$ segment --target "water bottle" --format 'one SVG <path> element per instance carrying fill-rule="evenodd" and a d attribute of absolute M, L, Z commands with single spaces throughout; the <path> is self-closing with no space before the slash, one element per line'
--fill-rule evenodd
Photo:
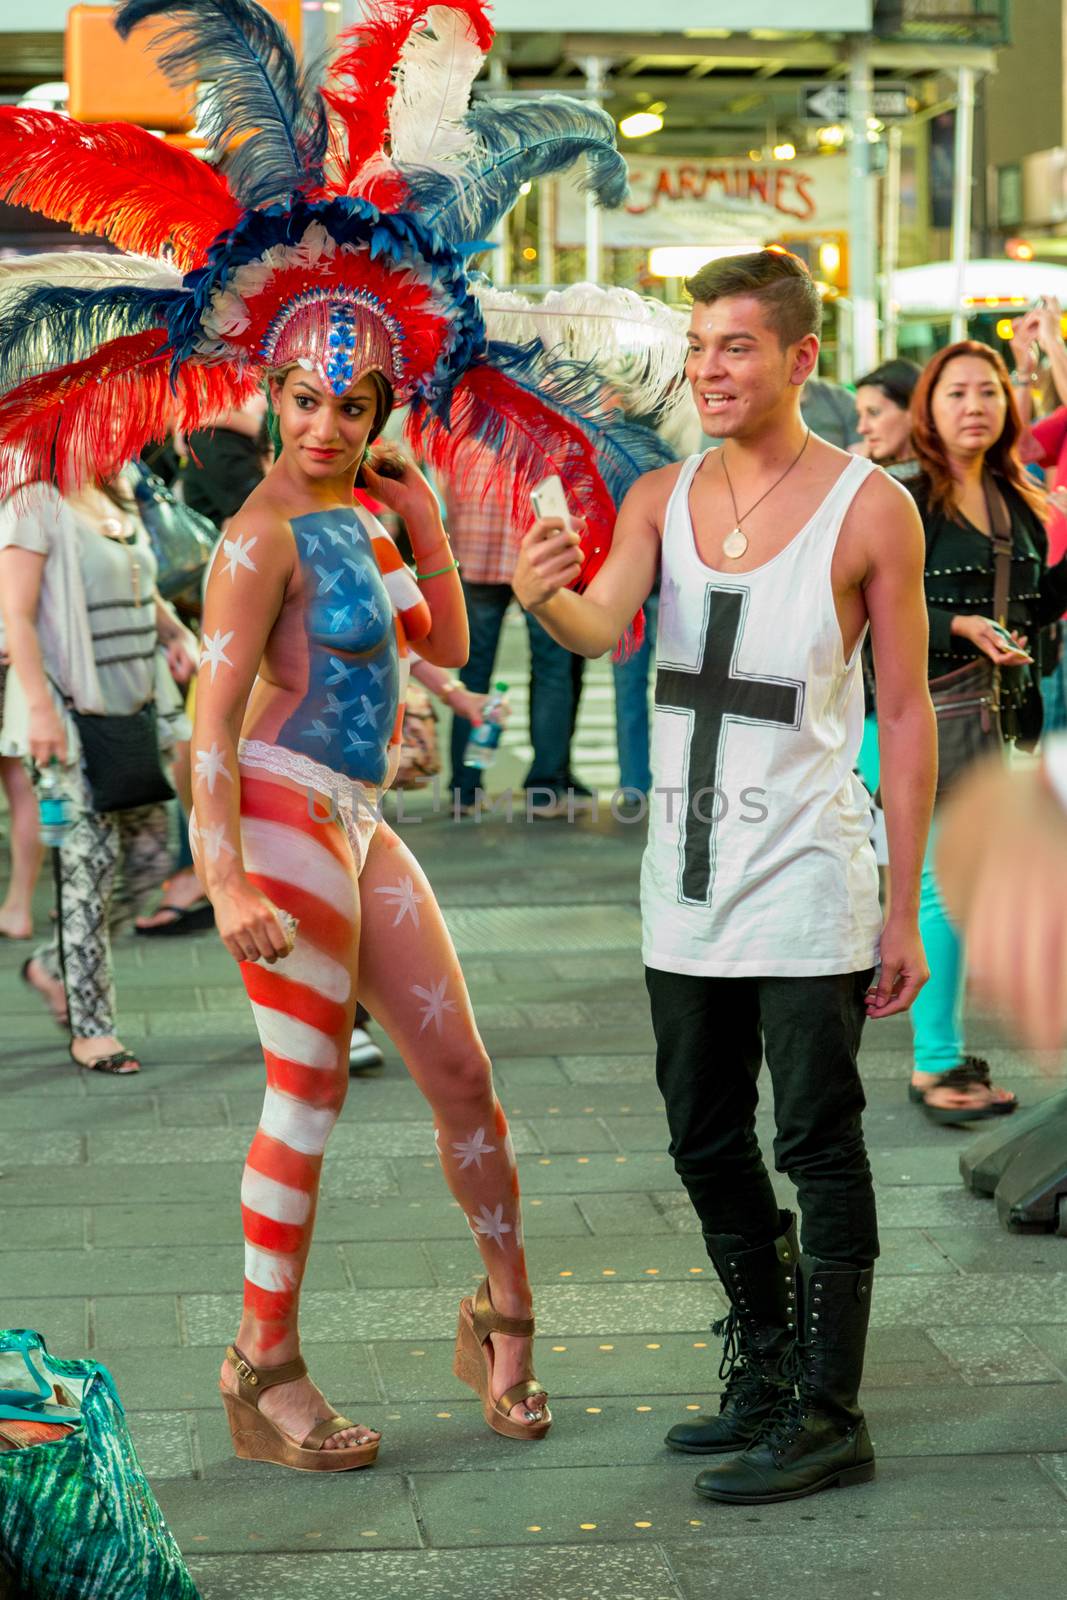
<path fill-rule="evenodd" d="M 37 787 L 39 818 L 39 835 L 42 843 L 47 846 L 58 846 L 62 844 L 74 820 L 73 802 L 65 781 L 62 769 L 54 756 L 48 765 L 40 772 Z"/>
<path fill-rule="evenodd" d="M 464 753 L 464 765 L 483 771 L 492 765 L 503 731 L 499 716 L 508 690 L 508 684 L 501 680 L 494 684 L 493 693 L 487 701 L 482 714 L 483 721 L 471 731 Z"/>

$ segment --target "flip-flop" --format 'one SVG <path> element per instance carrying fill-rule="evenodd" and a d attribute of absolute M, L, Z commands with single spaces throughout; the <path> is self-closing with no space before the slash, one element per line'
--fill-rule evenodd
<path fill-rule="evenodd" d="M 135 925 L 136 935 L 144 937 L 172 937 L 212 928 L 215 924 L 214 908 L 206 898 L 189 907 L 182 907 L 168 903 L 161 904 L 153 915 L 165 912 L 173 914 L 173 921 L 152 926 Z"/>

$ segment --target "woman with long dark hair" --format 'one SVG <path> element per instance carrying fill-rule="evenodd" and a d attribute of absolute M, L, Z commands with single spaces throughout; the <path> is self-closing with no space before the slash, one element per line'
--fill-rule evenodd
<path fill-rule="evenodd" d="M 940 351 L 925 368 L 912 400 L 912 438 L 922 473 L 913 488 L 925 526 L 927 550 L 925 581 L 930 623 L 930 678 L 936 706 L 939 680 L 977 662 L 990 663 L 988 700 L 1001 704 L 975 711 L 971 692 L 957 697 L 956 716 L 939 715 L 943 784 L 959 772 L 947 773 L 947 739 L 960 731 L 966 718 L 983 718 L 993 740 L 1009 746 L 1020 731 L 1035 737 L 1040 725 L 1037 654 L 1040 629 L 1060 616 L 1067 605 L 1067 561 L 1047 570 L 1042 495 L 1022 470 L 1017 450 L 1022 429 L 1006 367 L 997 352 L 976 341 L 961 341 Z M 986 1119 L 1016 1110 L 1016 1096 L 991 1084 L 988 1062 L 966 1050 L 963 1032 L 964 969 L 960 939 L 942 904 L 930 849 L 923 872 L 920 927 L 932 976 L 913 1006 L 914 1064 L 910 1093 L 936 1122 L 955 1123 Z M 1010 554 L 1003 616 L 995 615 L 996 563 L 994 544 L 999 531 Z"/>

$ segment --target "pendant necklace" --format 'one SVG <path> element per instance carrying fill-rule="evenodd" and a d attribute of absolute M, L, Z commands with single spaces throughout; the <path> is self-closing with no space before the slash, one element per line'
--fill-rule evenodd
<path fill-rule="evenodd" d="M 738 515 L 737 504 L 729 474 L 725 456 L 725 446 L 721 449 L 720 456 L 730 497 L 735 523 L 733 530 L 725 537 L 722 548 L 724 556 L 732 560 L 740 559 L 746 552 L 749 546 L 749 541 L 740 525 L 784 480 L 799 462 L 806 448 L 812 432 L 808 427 L 804 440 L 798 453 L 786 469 L 743 515 Z"/>

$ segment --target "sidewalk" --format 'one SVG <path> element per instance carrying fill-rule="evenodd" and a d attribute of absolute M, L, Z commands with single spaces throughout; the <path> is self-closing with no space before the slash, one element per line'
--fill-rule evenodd
<path fill-rule="evenodd" d="M 1067 1241 L 1001 1232 L 991 1205 L 963 1192 L 956 1164 L 971 1135 L 932 1127 L 906 1100 L 907 1021 L 869 1027 L 862 1059 L 883 1233 L 865 1397 L 880 1464 L 876 1484 L 768 1509 L 715 1507 L 690 1491 L 699 1462 L 665 1451 L 662 1434 L 717 1387 L 718 1349 L 707 1325 L 724 1307 L 666 1151 L 638 946 L 637 875 L 644 829 L 611 821 L 460 824 L 429 813 L 404 825 L 439 894 L 460 952 L 519 1154 L 539 1327 L 537 1370 L 551 1393 L 557 1423 L 544 1443 L 521 1446 L 492 1435 L 450 1368 L 457 1302 L 481 1276 L 466 1223 L 442 1184 L 425 1107 L 393 1054 L 381 1080 L 355 1081 L 331 1143 L 303 1312 L 309 1368 L 338 1408 L 384 1430 L 379 1466 L 355 1475 L 298 1475 L 233 1459 L 215 1387 L 222 1350 L 237 1325 L 241 1269 L 238 1176 L 263 1096 L 256 1040 L 234 965 L 213 936 L 119 945 L 118 980 L 123 1033 L 144 1049 L 145 1072 L 133 1080 L 77 1076 L 65 1060 L 64 1040 L 16 977 L 24 946 L 0 949 L 0 1169 L 0 1325 L 38 1326 L 57 1353 L 99 1357 L 114 1371 L 141 1457 L 206 1600 L 511 1600 L 808 1600 L 990 1600 L 1062 1593 L 1067 1560 Z M 1028 1104 L 1059 1087 L 977 1025 L 970 1041 Z M 580 742 L 610 786 L 607 668 L 594 668 Z M 515 782 L 519 757 L 506 756 L 499 770 Z"/>

